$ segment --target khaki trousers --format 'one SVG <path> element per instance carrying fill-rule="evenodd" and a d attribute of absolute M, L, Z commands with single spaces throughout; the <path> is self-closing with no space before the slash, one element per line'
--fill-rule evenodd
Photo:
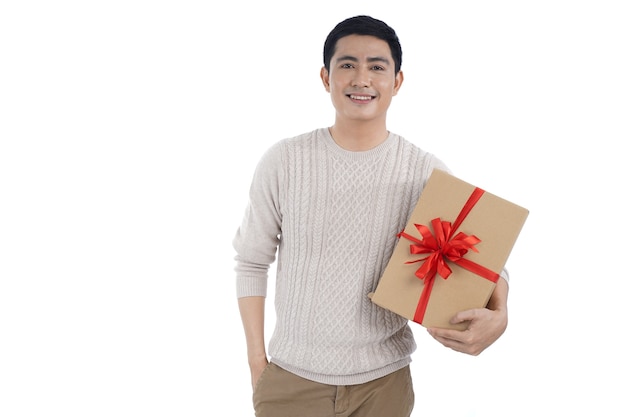
<path fill-rule="evenodd" d="M 384 377 L 360 385 L 337 386 L 318 383 L 297 376 L 271 363 L 266 368 L 259 379 L 253 393 L 253 401 L 256 417 L 409 417 L 414 406 L 414 394 L 409 365 Z"/>

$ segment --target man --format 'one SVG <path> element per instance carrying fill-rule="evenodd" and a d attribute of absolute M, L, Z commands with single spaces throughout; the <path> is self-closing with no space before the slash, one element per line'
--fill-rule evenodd
<path fill-rule="evenodd" d="M 255 410 L 257 417 L 320 417 L 341 416 L 408 417 L 413 407 L 413 392 L 409 364 L 416 345 L 407 320 L 372 303 L 368 296 L 375 288 L 397 241 L 396 235 L 404 226 L 433 168 L 448 170 L 443 162 L 399 136 L 388 131 L 386 121 L 387 110 L 403 82 L 401 47 L 395 31 L 383 22 L 368 16 L 356 16 L 339 23 L 329 34 L 324 46 L 324 65 L 321 71 L 321 80 L 336 110 L 334 125 L 277 142 L 262 157 L 254 174 L 248 207 L 233 242 L 236 252 L 237 295 L 246 338 Z M 494 342 L 506 329 L 508 284 L 501 278 L 487 308 L 458 312 L 453 321 L 469 321 L 468 331 L 429 329 L 430 334 L 443 345 L 475 356 Z M 266 353 L 264 335 L 264 309 L 268 268 L 276 259 L 278 249 L 275 302 L 276 325 Z"/>

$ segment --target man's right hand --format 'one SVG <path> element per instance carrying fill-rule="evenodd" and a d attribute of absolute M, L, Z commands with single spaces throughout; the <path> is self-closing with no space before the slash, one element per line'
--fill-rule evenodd
<path fill-rule="evenodd" d="M 255 388 L 261 375 L 269 363 L 266 357 L 263 357 L 263 359 L 252 362 L 249 364 L 250 368 L 251 376 L 251 381 L 253 392 Z"/>

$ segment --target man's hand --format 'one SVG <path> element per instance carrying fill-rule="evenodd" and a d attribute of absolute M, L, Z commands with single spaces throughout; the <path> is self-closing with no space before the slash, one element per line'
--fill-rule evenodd
<path fill-rule="evenodd" d="M 429 328 L 428 332 L 438 341 L 447 347 L 460 352 L 476 356 L 480 354 L 497 340 L 505 332 L 508 322 L 507 300 L 508 296 L 508 283 L 503 279 L 499 279 L 493 294 L 486 308 L 472 309 L 457 313 L 451 320 L 452 325 L 464 322 L 469 322 L 467 329 L 462 331 L 458 330 L 435 328 Z"/>
<path fill-rule="evenodd" d="M 268 363 L 265 347 L 264 336 L 264 319 L 265 297 L 254 296 L 256 297 L 244 297 L 238 299 L 239 308 L 246 338 L 248 362 L 250 368 L 252 388 L 254 389 L 259 378 Z"/>
<path fill-rule="evenodd" d="M 254 390 L 261 375 L 269 363 L 266 357 L 260 359 L 253 362 L 251 360 L 249 363 L 251 375 L 251 379 L 252 389 Z"/>
<path fill-rule="evenodd" d="M 466 321 L 470 322 L 468 328 L 462 331 L 449 329 L 431 328 L 427 330 L 434 338 L 445 346 L 457 351 L 475 356 L 481 353 L 498 339 L 504 332 L 506 328 L 508 319 L 506 311 L 490 310 L 486 308 L 463 311 L 454 316 L 450 323 L 456 324 Z"/>

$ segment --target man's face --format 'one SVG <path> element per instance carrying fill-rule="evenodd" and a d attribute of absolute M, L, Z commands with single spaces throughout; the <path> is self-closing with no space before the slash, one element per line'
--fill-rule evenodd
<path fill-rule="evenodd" d="M 348 121 L 370 121 L 378 119 L 384 122 L 393 96 L 397 93 L 402 83 L 403 77 L 400 71 L 396 76 L 394 62 L 387 42 L 372 36 L 350 35 L 338 40 L 335 52 L 330 61 L 330 71 L 322 67 L 321 75 L 326 89 L 331 95 L 331 99 L 336 110 L 338 118 Z"/>

